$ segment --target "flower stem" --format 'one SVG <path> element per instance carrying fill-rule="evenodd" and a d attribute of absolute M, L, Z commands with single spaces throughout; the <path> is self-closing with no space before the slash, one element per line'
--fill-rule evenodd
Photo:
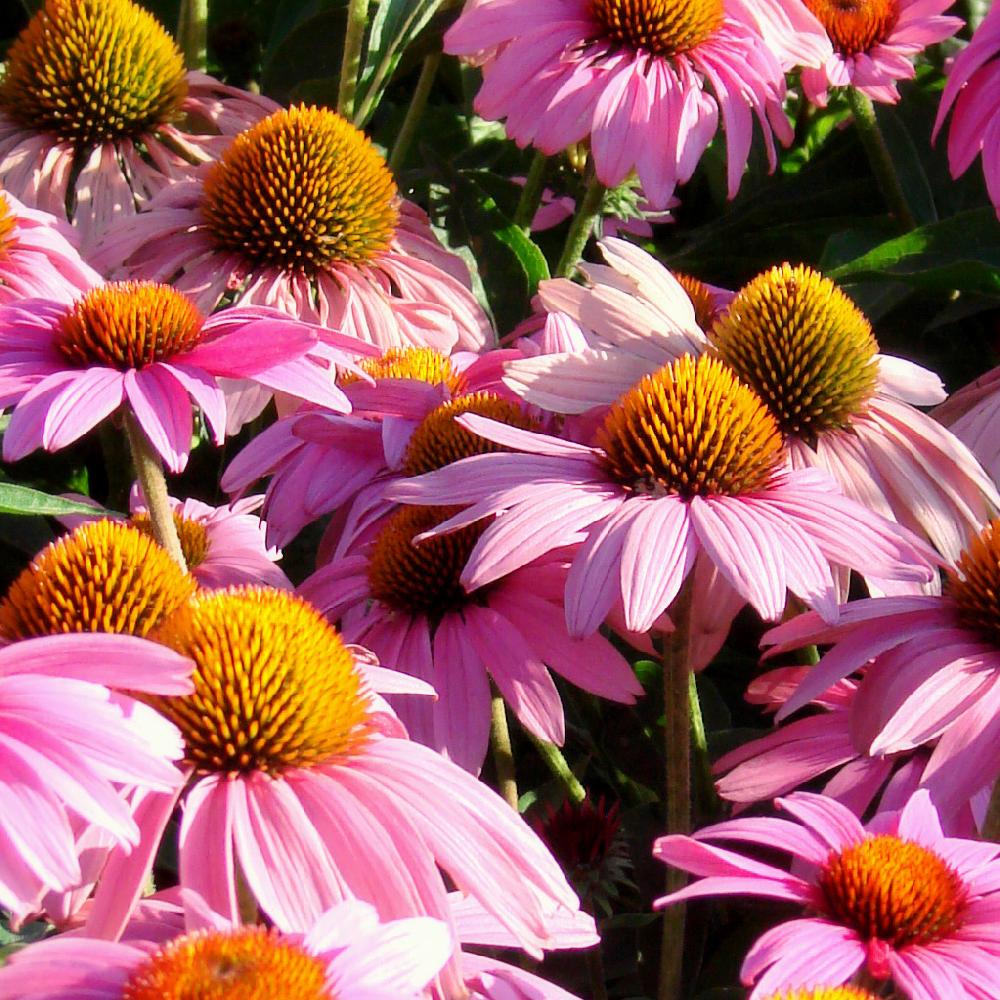
<path fill-rule="evenodd" d="M 425 57 L 417 84 L 412 96 L 406 115 L 398 134 L 389 159 L 389 167 L 395 173 L 402 167 L 417 129 L 425 111 L 429 95 L 442 58 L 442 52 L 435 52 Z"/>
<path fill-rule="evenodd" d="M 918 223 L 907 201 L 890 153 L 877 121 L 872 101 L 867 95 L 852 87 L 848 89 L 848 99 L 860 137 L 874 174 L 889 208 L 902 231 L 909 231 L 917 227 Z"/>
<path fill-rule="evenodd" d="M 981 834 L 983 840 L 989 842 L 1000 842 L 1000 778 L 994 786 Z"/>
<path fill-rule="evenodd" d="M 525 730 L 534 744 L 540 755 L 554 776 L 563 784 L 570 799 L 575 803 L 582 802 L 586 797 L 586 790 L 573 773 L 560 749 L 554 744 L 544 740 Z"/>
<path fill-rule="evenodd" d="M 345 118 L 354 121 L 355 101 L 365 33 L 368 18 L 369 0 L 349 0 L 338 93 L 337 110 Z"/>
<path fill-rule="evenodd" d="M 177 34 L 177 43 L 183 55 L 185 65 L 188 70 L 204 71 L 207 66 L 207 46 L 208 0 L 181 0 Z"/>
<path fill-rule="evenodd" d="M 688 694 L 695 761 L 698 769 L 699 795 L 701 811 L 714 816 L 720 812 L 720 801 L 715 789 L 707 743 L 707 737 L 697 687 L 696 675 L 692 671 L 688 671 Z"/>
<path fill-rule="evenodd" d="M 594 228 L 595 222 L 599 219 L 606 189 L 596 176 L 591 177 L 584 196 L 576 211 L 556 270 L 556 275 L 562 277 L 571 277 L 576 268 Z"/>
<path fill-rule="evenodd" d="M 689 834 L 691 826 L 691 741 L 692 721 L 690 687 L 690 670 L 687 657 L 691 591 L 691 583 L 686 583 L 671 606 L 670 615 L 675 627 L 665 639 L 663 648 L 664 726 L 666 769 L 666 834 Z M 684 903 L 672 905 L 664 911 L 658 1000 L 676 1000 L 680 995 L 686 909 Z M 667 869 L 665 889 L 667 895 L 681 889 L 686 881 L 686 874 L 672 867 Z"/>
<path fill-rule="evenodd" d="M 519 812 L 519 799 L 516 780 L 516 770 L 504 700 L 500 694 L 494 692 L 492 699 L 491 743 L 500 793 L 515 812 Z"/>
<path fill-rule="evenodd" d="M 545 174 L 549 158 L 542 151 L 537 151 L 529 169 L 513 219 L 514 223 L 526 231 L 530 230 L 531 224 L 541 202 L 544 189 Z"/>
<path fill-rule="evenodd" d="M 161 461 L 132 412 L 126 411 L 124 418 L 132 459 L 143 494 L 155 540 L 183 569 L 187 568 L 169 501 L 166 481 Z"/>

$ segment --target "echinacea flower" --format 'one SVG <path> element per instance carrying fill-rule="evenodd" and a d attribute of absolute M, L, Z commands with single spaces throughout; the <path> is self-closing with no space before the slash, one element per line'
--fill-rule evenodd
<path fill-rule="evenodd" d="M 819 24 L 797 0 L 781 4 L 719 0 L 498 0 L 469 5 L 444 38 L 447 53 L 483 59 L 483 84 L 474 101 L 477 113 L 490 120 L 505 119 L 506 133 L 522 147 L 531 144 L 550 156 L 588 138 L 597 179 L 607 187 L 616 187 L 635 169 L 648 202 L 657 210 L 666 207 L 677 185 L 689 179 L 722 120 L 726 134 L 729 196 L 734 197 L 749 155 L 755 114 L 774 167 L 774 134 L 787 143 L 792 133 L 782 110 L 785 62 L 821 64 L 830 50 Z"/>
<path fill-rule="evenodd" d="M 557 563 L 525 567 L 478 590 L 465 592 L 459 579 L 469 555 L 487 525 L 484 521 L 415 545 L 412 539 L 455 512 L 431 507 L 407 507 L 388 518 L 365 551 L 355 548 L 322 568 L 302 586 L 301 593 L 334 620 L 340 620 L 343 637 L 373 651 L 384 662 L 429 683 L 439 695 L 433 703 L 399 705 L 396 710 L 413 738 L 440 751 L 464 768 L 477 774 L 486 756 L 491 728 L 491 679 L 524 726 L 539 739 L 562 745 L 566 737 L 562 702 L 549 668 L 586 691 L 629 704 L 643 691 L 625 658 L 599 633 L 580 640 L 566 635 L 562 603 L 567 566 Z"/>
<path fill-rule="evenodd" d="M 0 90 L 0 183 L 27 204 L 73 222 L 86 255 L 114 219 L 134 215 L 155 191 L 191 173 L 193 164 L 208 159 L 219 142 L 219 133 L 233 134 L 277 107 L 270 100 L 225 86 L 202 73 L 185 72 L 180 50 L 158 21 L 133 0 L 46 0 L 10 47 Z"/>
<path fill-rule="evenodd" d="M 202 592 L 155 631 L 156 640 L 196 661 L 193 695 L 150 701 L 182 731 L 188 775 L 179 834 L 180 886 L 199 892 L 214 911 L 235 922 L 237 915 L 237 866 L 250 892 L 274 924 L 284 930 L 306 930 L 334 903 L 354 896 L 374 904 L 382 920 L 425 914 L 451 923 L 442 869 L 462 892 L 471 894 L 532 952 L 545 946 L 545 914 L 562 907 L 575 911 L 578 903 L 557 866 L 522 820 L 492 791 L 433 751 L 412 742 L 373 687 L 395 692 L 431 690 L 397 672 L 360 667 L 355 654 L 313 607 L 286 592 L 258 587 Z M 112 855 L 99 883 L 87 926 L 95 936 L 118 936 L 142 887 L 177 796 L 162 795 L 141 822 L 142 846 L 127 857 Z M 457 967 L 451 962 L 443 976 L 459 983 Z"/>
<path fill-rule="evenodd" d="M 206 319 L 184 295 L 165 284 L 124 282 L 98 285 L 71 304 L 35 298 L 0 308 L 0 407 L 15 404 L 3 441 L 3 459 L 13 462 L 40 447 L 53 452 L 68 446 L 127 402 L 148 440 L 173 472 L 181 472 L 187 463 L 193 428 L 192 399 L 199 405 L 217 444 L 222 442 L 226 425 L 225 397 L 215 378 L 244 379 L 346 412 L 350 405 L 323 364 L 336 364 L 355 371 L 354 354 L 372 353 L 370 346 L 328 330 L 321 330 L 260 307 L 226 309 Z"/>
<path fill-rule="evenodd" d="M 896 990 L 909 1000 L 982 1000 L 995 995 L 1000 954 L 1000 845 L 945 837 L 927 791 L 919 791 L 899 813 L 881 813 L 865 828 L 853 813 L 834 800 L 800 791 L 775 803 L 799 822 L 767 817 L 731 820 L 701 830 L 692 837 L 667 835 L 656 842 L 653 853 L 662 861 L 702 878 L 655 903 L 660 907 L 691 898 L 721 895 L 749 895 L 801 904 L 810 914 L 778 925 L 759 938 L 746 956 L 740 973 L 746 986 L 754 985 L 749 1000 L 762 1000 L 777 990 L 846 983 L 861 969 L 879 983 L 891 980 Z M 716 845 L 718 841 L 744 843 L 789 853 L 796 861 L 794 873 Z"/>
<path fill-rule="evenodd" d="M 230 924 L 201 906 L 188 908 L 187 930 L 164 940 L 140 924 L 124 941 L 115 942 L 72 935 L 47 939 L 22 950 L 0 970 L 0 989 L 7 1000 L 160 1000 L 183 1000 L 195 997 L 217 1000 L 254 1000 L 267 997 L 283 1000 L 419 1000 L 453 950 L 450 935 L 444 923 L 420 916 L 380 923 L 372 906 L 353 899 L 336 904 L 320 915 L 304 933 L 292 934 L 257 925 Z M 186 904 L 194 894 L 185 894 Z"/>
<path fill-rule="evenodd" d="M 977 155 L 982 155 L 982 165 L 988 192 L 1000 218 L 1000 7 L 992 6 L 977 29 L 967 47 L 957 55 L 948 70 L 948 77 L 936 118 L 933 135 L 935 140 L 948 114 L 954 109 L 948 140 L 948 159 L 952 176 L 957 177 L 966 171 Z"/>
<path fill-rule="evenodd" d="M 178 696 L 190 691 L 191 661 L 171 650 L 132 635 L 81 634 L 32 637 L 0 649 L 0 774 L 0 905 L 19 916 L 35 910 L 44 892 L 74 887 L 83 877 L 76 851 L 75 820 L 100 828 L 126 853 L 139 842 L 139 830 L 117 785 L 136 786 L 153 793 L 176 794 L 183 777 L 171 762 L 183 755 L 176 728 L 152 711 L 121 692 Z"/>
<path fill-rule="evenodd" d="M 333 111 L 324 108 L 296 106 L 271 115 L 237 137 L 201 179 L 172 187 L 152 202 L 148 210 L 111 231 L 92 260 L 104 271 L 171 282 L 209 313 L 227 296 L 238 305 L 268 305 L 299 318 L 338 329 L 383 348 L 413 346 L 478 350 L 492 337 L 489 322 L 472 294 L 466 265 L 436 241 L 426 217 L 417 206 L 400 198 L 386 162 L 363 133 Z"/>
<path fill-rule="evenodd" d="M 951 813 L 1000 774 L 1000 612 L 996 600 L 1000 590 L 1000 522 L 992 521 L 947 571 L 944 595 L 880 598 L 852 602 L 842 608 L 839 622 L 830 626 L 811 614 L 800 616 L 767 633 L 763 640 L 771 649 L 769 655 L 813 643 L 831 646 L 778 712 L 779 719 L 798 709 L 835 682 L 868 664 L 852 706 L 852 728 L 858 747 L 875 756 L 903 751 L 937 740 L 921 780 L 943 813 Z"/>
<path fill-rule="evenodd" d="M 80 258 L 67 226 L 48 213 L 27 208 L 8 192 L 0 190 L 0 305 L 34 297 L 69 301 L 100 282 L 100 276 Z"/>
<path fill-rule="evenodd" d="M 827 32 L 834 51 L 820 68 L 803 68 L 801 76 L 803 90 L 810 101 L 820 106 L 826 106 L 828 88 L 851 86 L 877 102 L 894 103 L 899 99 L 897 81 L 913 79 L 915 72 L 911 58 L 926 48 L 953 36 L 964 24 L 960 18 L 943 15 L 954 0 L 867 0 L 845 3 L 840 0 L 802 0 Z"/>
<path fill-rule="evenodd" d="M 471 592 L 562 546 L 577 545 L 567 581 L 564 607 L 571 635 L 594 632 L 618 600 L 623 601 L 625 628 L 642 633 L 668 608 L 689 575 L 694 571 L 693 607 L 728 608 L 731 617 L 747 601 L 764 619 L 776 620 L 784 609 L 787 589 L 826 616 L 836 618 L 837 604 L 831 562 L 914 582 L 929 580 L 936 557 L 915 536 L 842 496 L 831 479 L 818 471 L 786 469 L 779 426 L 757 395 L 716 358 L 685 356 L 642 380 L 609 408 L 593 448 L 506 426 L 473 415 L 459 418 L 460 425 L 520 453 L 474 456 L 432 473 L 396 483 L 388 495 L 408 504 L 471 505 L 433 530 L 437 535 L 498 514 L 474 546 L 460 582 Z"/>

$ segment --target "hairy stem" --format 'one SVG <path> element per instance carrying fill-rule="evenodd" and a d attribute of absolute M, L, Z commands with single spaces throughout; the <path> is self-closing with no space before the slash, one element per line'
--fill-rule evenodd
<path fill-rule="evenodd" d="M 412 96 L 406 115 L 398 134 L 389 159 L 389 167 L 395 173 L 402 167 L 425 110 L 430 92 L 442 58 L 442 53 L 436 52 L 425 57 L 417 84 Z"/>
<path fill-rule="evenodd" d="M 688 671 L 688 696 L 695 763 L 697 770 L 700 811 L 708 815 L 716 815 L 721 812 L 720 801 L 715 789 L 707 743 L 707 737 L 697 687 L 696 675 L 692 671 Z"/>
<path fill-rule="evenodd" d="M 177 43 L 183 55 L 185 65 L 188 70 L 205 71 L 207 63 L 208 0 L 181 0 L 177 34 Z"/>
<path fill-rule="evenodd" d="M 563 784 L 570 799 L 575 803 L 582 802 L 586 797 L 586 790 L 573 773 L 560 749 L 554 744 L 544 740 L 525 730 L 528 734 L 539 753 L 554 776 Z"/>
<path fill-rule="evenodd" d="M 506 711 L 505 703 L 501 695 L 494 693 L 492 700 L 491 745 L 495 764 L 500 793 L 515 812 L 519 812 L 519 799 L 516 780 L 516 771 Z"/>
<path fill-rule="evenodd" d="M 571 277 L 581 257 L 594 228 L 595 223 L 599 219 L 606 189 L 596 176 L 592 176 L 582 200 L 578 206 L 572 221 L 560 259 L 556 269 L 556 276 Z"/>
<path fill-rule="evenodd" d="M 355 101 L 365 33 L 368 18 L 369 0 L 349 0 L 338 91 L 337 111 L 345 118 L 353 122 L 355 116 Z"/>
<path fill-rule="evenodd" d="M 133 414 L 126 409 L 124 420 L 133 463 L 144 497 L 154 538 L 157 542 L 183 570 L 187 568 L 169 501 L 166 481 L 161 460 Z"/>
<path fill-rule="evenodd" d="M 537 150 L 530 166 L 513 219 L 514 223 L 526 231 L 530 229 L 531 224 L 541 202 L 544 189 L 545 174 L 548 163 L 548 156 Z"/>

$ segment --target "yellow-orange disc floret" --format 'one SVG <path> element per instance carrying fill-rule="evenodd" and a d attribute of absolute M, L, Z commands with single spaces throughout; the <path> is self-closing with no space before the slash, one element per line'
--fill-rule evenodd
<path fill-rule="evenodd" d="M 711 329 L 709 338 L 724 361 L 764 399 L 785 433 L 812 443 L 825 431 L 848 427 L 852 417 L 861 413 L 876 387 L 878 346 L 867 318 L 834 283 L 807 266 L 785 264 L 765 271 L 743 287 Z"/>
<path fill-rule="evenodd" d="M 173 513 L 173 520 L 187 568 L 191 570 L 201 565 L 207 556 L 210 546 L 207 531 L 203 523 Z M 137 513 L 132 516 L 131 523 L 147 536 L 153 537 L 152 525 L 148 513 Z"/>
<path fill-rule="evenodd" d="M 143 637 L 184 604 L 194 592 L 197 584 L 148 535 L 125 523 L 105 519 L 86 523 L 44 549 L 15 580 L 0 606 L 0 638 L 10 641 L 52 634 L 95 632 L 121 633 Z"/>
<path fill-rule="evenodd" d="M 54 345 L 69 362 L 80 367 L 99 365 L 121 370 L 136 369 L 193 349 L 202 338 L 203 317 L 188 298 L 169 286 L 150 282 L 123 282 L 104 285 L 93 289 L 76 302 L 59 321 Z"/>
<path fill-rule="evenodd" d="M 201 207 L 210 236 L 220 248 L 237 252 L 256 266 L 298 269 L 311 274 L 335 262 L 363 266 L 389 248 L 397 225 L 396 186 L 387 165 L 365 134 L 334 112 L 325 108 L 297 106 L 274 113 L 237 137 L 206 177 Z"/>
<path fill-rule="evenodd" d="M 436 618 L 445 613 L 460 608 L 471 600 L 460 583 L 460 576 L 476 543 L 489 521 L 484 520 L 452 532 L 413 544 L 413 538 L 451 517 L 459 508 L 417 506 L 403 508 L 393 515 L 379 533 L 373 547 L 368 572 L 371 596 L 399 611 Z"/>
<path fill-rule="evenodd" d="M 855 930 L 862 941 L 880 940 L 897 949 L 916 944 L 927 945 L 946 937 L 961 926 L 967 896 L 959 875 L 935 853 L 922 845 L 891 835 L 878 835 L 830 854 L 820 873 L 818 880 L 823 899 L 823 910 L 831 919 Z"/>
<path fill-rule="evenodd" d="M 359 751 L 367 736 L 367 699 L 353 656 L 333 627 L 308 603 L 286 592 L 259 587 L 243 587 L 201 593 L 155 631 L 152 637 L 195 661 L 194 692 L 184 697 L 148 699 L 183 733 L 187 762 L 203 773 L 281 772 L 289 768 L 307 767 Z"/>
<path fill-rule="evenodd" d="M 11 235 L 17 224 L 17 221 L 6 198 L 2 196 L 2 192 L 0 192 L 0 260 L 4 257 L 6 251 L 11 244 L 12 239 Z"/>
<path fill-rule="evenodd" d="M 0 108 L 26 129 L 49 133 L 82 149 L 119 138 L 137 138 L 150 129 L 178 118 L 188 89 L 182 55 L 171 37 L 151 14 L 130 0 L 47 0 L 7 51 L 7 67 L 0 86 Z"/>
<path fill-rule="evenodd" d="M 835 49 L 843 55 L 849 56 L 868 51 L 891 36 L 899 15 L 899 0 L 805 0 L 805 4 L 823 25 Z"/>
<path fill-rule="evenodd" d="M 769 995 L 761 1000 L 880 1000 L 877 996 L 868 990 L 848 985 L 824 986 L 786 990 Z"/>
<path fill-rule="evenodd" d="M 708 40 L 722 24 L 724 16 L 724 0 L 591 0 L 591 14 L 600 25 L 607 39 L 633 50 L 641 50 L 663 57 L 681 54 Z"/>
<path fill-rule="evenodd" d="M 445 385 L 453 395 L 461 391 L 465 381 L 463 374 L 454 370 L 451 359 L 440 351 L 430 347 L 388 348 L 380 357 L 360 359 L 359 367 L 374 379 L 408 379 L 435 385 Z M 357 381 L 359 377 L 350 372 L 344 372 L 339 377 L 341 384 L 349 384 Z"/>
<path fill-rule="evenodd" d="M 672 274 L 688 296 L 694 308 L 696 321 L 701 329 L 706 330 L 711 326 L 716 316 L 717 308 L 710 288 L 698 278 L 682 272 L 673 271 Z"/>
<path fill-rule="evenodd" d="M 523 412 L 520 406 L 485 390 L 460 397 L 442 404 L 425 417 L 413 432 L 404 455 L 402 470 L 405 476 L 415 476 L 436 470 L 464 458 L 504 451 L 508 449 L 475 434 L 454 422 L 455 418 L 467 413 L 477 414 L 521 429 L 530 430 L 537 428 L 537 423 Z"/>
<path fill-rule="evenodd" d="M 607 471 L 618 483 L 635 492 L 658 495 L 677 494 L 685 497 L 716 494 L 739 495 L 765 488 L 782 458 L 782 439 L 775 420 L 756 394 L 741 382 L 729 368 L 716 358 L 685 356 L 641 380 L 611 407 L 594 442 L 604 451 Z"/>
<path fill-rule="evenodd" d="M 1000 521 L 993 520 L 970 542 L 957 560 L 955 569 L 948 569 L 948 592 L 958 605 L 961 619 L 968 626 L 980 631 L 991 642 L 1000 644 Z"/>
<path fill-rule="evenodd" d="M 166 944 L 136 968 L 122 988 L 121 1000 L 336 1000 L 326 985 L 326 968 L 323 962 L 274 930 L 251 925 L 226 932 L 210 931 L 185 935 Z"/>

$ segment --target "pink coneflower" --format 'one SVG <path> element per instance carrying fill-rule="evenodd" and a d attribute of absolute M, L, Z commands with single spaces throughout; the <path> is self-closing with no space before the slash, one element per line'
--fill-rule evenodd
<path fill-rule="evenodd" d="M 955 110 L 949 134 L 948 145 L 949 164 L 952 176 L 956 177 L 965 172 L 980 152 L 988 193 L 1000 218 L 1000 6 L 989 10 L 967 47 L 956 56 L 950 68 L 935 123 L 933 136 L 935 140 L 952 106 Z"/>
<path fill-rule="evenodd" d="M 306 407 L 275 422 L 252 440 L 231 462 L 220 482 L 224 491 L 239 495 L 264 476 L 270 476 L 263 512 L 268 524 L 268 543 L 282 546 L 292 539 L 305 525 L 351 502 L 358 494 L 365 509 L 387 511 L 392 505 L 379 502 L 387 476 L 429 471 L 425 453 L 444 424 L 450 434 L 439 460 L 443 465 L 459 456 L 493 448 L 487 442 L 451 425 L 451 416 L 470 410 L 503 419 L 525 421 L 520 406 L 502 401 L 499 394 L 510 395 L 499 382 L 504 360 L 519 356 L 515 351 L 494 351 L 482 356 L 465 353 L 450 357 L 430 347 L 387 350 L 382 357 L 364 360 L 359 364 L 374 384 L 345 379 L 342 386 L 353 410 L 346 416 Z M 426 419 L 430 422 L 422 436 L 429 439 L 407 459 L 410 438 Z"/>
<path fill-rule="evenodd" d="M 320 570 L 302 586 L 303 595 L 340 624 L 344 637 L 370 649 L 385 663 L 428 682 L 439 694 L 434 703 L 400 705 L 396 710 L 413 738 L 438 750 L 464 768 L 477 774 L 486 756 L 491 728 L 491 679 L 526 729 L 541 740 L 562 745 L 565 738 L 564 708 L 548 668 L 589 692 L 631 704 L 642 691 L 626 659 L 600 634 L 574 640 L 560 627 L 566 567 L 558 563 L 526 567 L 468 594 L 458 580 L 469 555 L 487 525 L 481 522 L 415 546 L 412 539 L 455 512 L 431 507 L 400 509 L 381 527 L 367 551 L 354 550 Z"/>
<path fill-rule="evenodd" d="M 114 942 L 71 935 L 53 938 L 24 948 L 0 970 L 0 989 L 8 1000 L 161 1000 L 181 1000 L 188 997 L 243 998 L 271 996 L 283 1000 L 419 1000 L 449 958 L 453 943 L 447 927 L 439 921 L 418 917 L 380 923 L 372 906 L 356 900 L 341 902 L 320 915 L 304 934 L 289 934 L 259 926 L 238 926 L 215 916 L 192 894 L 184 894 L 188 917 L 186 932 L 166 936 L 139 922 L 126 941 Z"/>
<path fill-rule="evenodd" d="M 309 928 L 331 904 L 354 896 L 374 904 L 383 920 L 426 914 L 450 922 L 446 889 L 438 865 L 459 889 L 472 895 L 532 952 L 545 946 L 545 914 L 561 907 L 577 909 L 577 901 L 554 861 L 520 818 L 492 791 L 433 751 L 412 742 L 366 678 L 388 675 L 394 691 L 419 689 L 405 675 L 361 669 L 354 654 L 314 608 L 284 591 L 245 588 L 201 593 L 156 631 L 155 639 L 195 660 L 194 695 L 178 698 L 155 698 L 154 706 L 181 729 L 189 775 L 179 833 L 180 886 L 199 892 L 214 911 L 236 920 L 236 867 L 264 912 L 283 930 Z M 140 820 L 142 844 L 129 858 L 112 857 L 99 885 L 87 927 L 98 936 L 118 935 L 142 887 L 176 796 L 164 796 Z M 456 977 L 458 970 L 451 962 L 445 976 Z"/>
<path fill-rule="evenodd" d="M 433 473 L 397 483 L 388 494 L 404 503 L 472 505 L 433 531 L 440 534 L 500 513 L 476 543 L 460 581 L 469 593 L 564 545 L 578 545 L 566 585 L 566 617 L 572 635 L 593 633 L 619 599 L 623 601 L 626 628 L 646 632 L 671 603 L 694 568 L 694 605 L 728 606 L 732 614 L 748 601 L 763 618 L 775 621 L 784 609 L 787 589 L 826 616 L 837 617 L 837 604 L 831 562 L 906 580 L 928 581 L 935 557 L 916 537 L 842 496 L 831 479 L 815 470 L 786 470 L 779 425 L 755 394 L 716 358 L 686 356 L 641 381 L 611 407 L 597 435 L 597 447 L 588 447 L 466 415 L 457 422 L 494 442 L 525 453 L 475 456 Z"/>
<path fill-rule="evenodd" d="M 813 615 L 801 616 L 769 632 L 763 640 L 777 653 L 813 643 L 833 645 L 784 704 L 778 718 L 796 710 L 832 684 L 870 662 L 852 707 L 852 728 L 858 747 L 875 756 L 903 751 L 937 740 L 922 779 L 942 811 L 950 814 L 1000 774 L 1000 622 L 995 595 L 1000 592 L 1000 522 L 993 521 L 975 538 L 947 574 L 945 595 L 870 599 L 846 604 L 836 625 L 827 625 Z"/>
<path fill-rule="evenodd" d="M 4 803 L 0 815 L 0 905 L 18 915 L 35 910 L 44 891 L 73 887 L 82 877 L 76 851 L 75 819 L 106 832 L 126 853 L 139 842 L 139 831 L 115 786 L 125 784 L 175 795 L 183 776 L 169 763 L 183 755 L 176 729 L 151 710 L 116 691 L 178 696 L 190 691 L 191 661 L 173 651 L 131 635 L 59 635 L 30 638 L 0 649 L 0 767 L 4 776 L 0 791 Z"/>
<path fill-rule="evenodd" d="M 230 88 L 203 74 L 184 71 L 182 55 L 173 40 L 155 18 L 132 0 L 47 0 L 8 50 L 6 70 L 0 89 L 0 183 L 26 203 L 73 222 L 86 254 L 113 220 L 132 215 L 159 189 L 191 174 L 193 164 L 204 161 L 219 147 L 220 133 L 233 134 L 277 107 L 268 99 Z"/>
<path fill-rule="evenodd" d="M 1000 845 L 945 837 L 928 794 L 920 790 L 899 813 L 881 813 L 865 829 L 854 814 L 833 799 L 800 792 L 776 802 L 799 822 L 775 818 L 739 819 L 706 828 L 691 836 L 667 836 L 656 841 L 653 854 L 666 863 L 703 878 L 654 904 L 661 907 L 686 899 L 718 895 L 752 895 L 800 904 L 813 914 L 780 924 L 758 939 L 744 961 L 741 976 L 755 1000 L 782 988 L 845 983 L 862 969 L 877 981 L 890 980 L 908 1000 L 979 1000 L 996 995 L 996 967 L 1000 956 Z M 788 852 L 796 861 L 795 874 L 715 845 L 714 841 L 739 841 Z"/>
<path fill-rule="evenodd" d="M 720 0 L 672 0 L 666 3 L 609 0 L 500 0 L 470 6 L 445 36 L 445 51 L 461 56 L 484 57 L 483 84 L 475 100 L 475 110 L 488 120 L 506 119 L 506 131 L 521 147 L 531 144 L 550 156 L 588 138 L 596 177 L 605 187 L 616 187 L 635 169 L 649 204 L 658 209 L 666 207 L 677 184 L 688 181 L 722 120 L 726 133 L 729 196 L 736 195 L 749 153 L 756 114 L 773 167 L 775 160 L 773 134 L 786 143 L 793 135 L 780 105 L 785 92 L 783 60 L 821 65 L 830 47 L 818 23 L 797 0 L 782 4 Z"/>
<path fill-rule="evenodd" d="M 850 715 L 860 682 L 846 677 L 809 702 L 809 708 L 819 708 L 820 712 L 778 726 L 773 732 L 744 744 L 719 758 L 712 769 L 721 776 L 715 784 L 720 797 L 736 804 L 736 812 L 752 803 L 767 802 L 828 774 L 822 793 L 839 801 L 857 815 L 863 815 L 876 800 L 880 811 L 898 810 L 918 787 L 931 755 L 930 746 L 890 754 L 874 756 L 857 747 Z M 767 706 L 772 711 L 778 711 L 809 671 L 809 667 L 780 668 L 756 678 L 749 687 L 746 700 Z M 952 811 L 938 810 L 949 835 L 976 836 L 977 830 L 974 816 L 989 798 L 990 788 L 985 787 L 974 802 L 965 802 Z"/>
<path fill-rule="evenodd" d="M 179 473 L 186 465 L 192 437 L 192 398 L 200 407 L 217 443 L 223 440 L 226 422 L 225 397 L 215 378 L 244 379 L 346 412 L 350 404 L 320 364 L 337 364 L 359 372 L 353 360 L 356 353 L 372 353 L 368 345 L 333 332 L 320 330 L 261 307 L 227 309 L 205 319 L 185 296 L 166 285 L 127 282 L 98 285 L 71 305 L 37 298 L 0 308 L 0 407 L 16 404 L 2 443 L 4 460 L 14 461 L 41 447 L 54 452 L 72 443 L 127 402 L 150 442 L 171 470 Z"/>
<path fill-rule="evenodd" d="M 489 322 L 471 292 L 468 270 L 460 258 L 441 247 L 420 208 L 400 198 L 386 163 L 363 133 L 329 109 L 298 106 L 274 113 L 237 137 L 200 180 L 174 186 L 152 202 L 148 211 L 113 230 L 93 258 L 97 266 L 129 276 L 171 281 L 207 312 L 227 296 L 237 304 L 271 305 L 296 317 L 339 329 L 384 348 L 415 346 L 480 350 L 492 336 Z"/>
<path fill-rule="evenodd" d="M 945 16 L 943 12 L 953 5 L 953 0 L 862 0 L 845 3 L 840 0 L 804 0 L 805 4 L 826 30 L 834 51 L 820 68 L 804 68 L 801 75 L 803 89 L 809 100 L 820 106 L 826 106 L 828 88 L 851 86 L 877 102 L 894 103 L 899 99 L 897 81 L 913 79 L 915 72 L 911 58 L 928 47 L 954 35 L 964 24 L 960 18 Z"/>
<path fill-rule="evenodd" d="M 948 560 L 956 558 L 968 538 L 1000 503 L 995 485 L 963 443 L 914 406 L 940 402 L 945 394 L 938 376 L 904 359 L 881 355 L 870 323 L 856 305 L 831 281 L 805 265 L 783 264 L 761 273 L 742 288 L 707 330 L 710 348 L 760 395 L 780 426 L 794 468 L 817 468 L 832 476 L 849 498 L 926 536 Z M 674 347 L 650 332 L 650 318 L 629 316 L 627 296 L 620 305 L 598 300 L 581 290 L 573 294 L 588 296 L 591 311 L 603 311 L 620 326 L 619 340 L 608 356 L 576 356 L 575 370 L 549 367 L 546 358 L 507 364 L 507 384 L 534 403 L 578 401 L 576 409 L 610 402 L 634 373 L 661 357 L 661 364 L 672 359 Z M 882 592 L 894 586 L 865 570 L 869 584 Z M 646 265 L 662 279 L 669 273 L 650 257 Z"/>
<path fill-rule="evenodd" d="M 0 190 L 0 306 L 26 298 L 41 298 L 69 301 L 100 282 L 100 276 L 81 259 L 71 239 L 70 230 L 53 216 L 45 212 L 28 209 L 8 192 Z"/>
<path fill-rule="evenodd" d="M 996 421 L 1000 419 L 1000 365 L 951 395 L 945 402 L 933 411 L 934 418 L 944 425 L 973 452 L 995 482 L 1000 482 L 1000 436 L 995 433 Z"/>

